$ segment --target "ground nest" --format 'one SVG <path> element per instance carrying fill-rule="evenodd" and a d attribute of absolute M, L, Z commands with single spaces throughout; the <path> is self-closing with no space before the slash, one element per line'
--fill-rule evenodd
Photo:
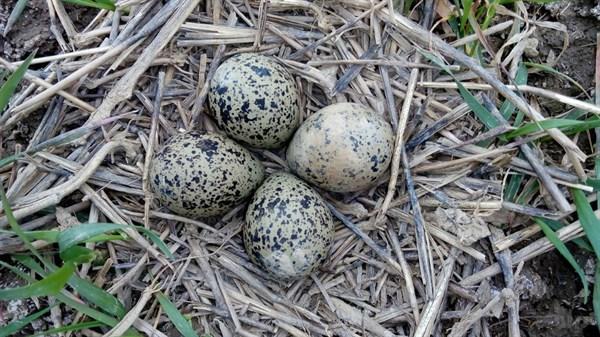
<path fill-rule="evenodd" d="M 118 0 L 117 11 L 93 10 L 74 23 L 73 6 L 50 0 L 46 32 L 55 49 L 37 56 L 0 120 L 0 158 L 16 156 L 0 165 L 0 177 L 16 219 L 25 231 L 61 232 L 88 223 L 111 223 L 124 225 L 108 239 L 84 244 L 96 254 L 94 260 L 77 266 L 76 274 L 116 298 L 124 310 L 119 317 L 70 282 L 59 295 L 0 302 L 0 327 L 50 306 L 50 310 L 21 328 L 17 335 L 27 335 L 54 328 L 99 322 L 57 335 L 114 336 L 137 332 L 150 336 L 189 336 L 163 303 L 166 296 L 200 336 L 534 336 L 555 324 L 527 316 L 543 282 L 527 262 L 556 248 L 556 241 L 588 246 L 575 204 L 578 194 L 594 202 L 594 160 L 596 136 L 587 123 L 600 113 L 591 85 L 549 69 L 559 68 L 571 37 L 566 25 L 552 21 L 547 9 L 521 3 L 498 5 L 488 23 L 480 17 L 462 21 L 453 1 L 285 0 Z M 170 137 L 186 130 L 219 131 L 207 103 L 208 84 L 217 67 L 232 55 L 256 51 L 273 57 L 292 73 L 299 89 L 302 120 L 331 103 L 352 102 L 367 105 L 391 123 L 396 137 L 391 168 L 373 187 L 359 193 L 330 193 L 319 189 L 336 218 L 334 243 L 325 264 L 309 277 L 288 282 L 272 279 L 248 260 L 241 234 L 247 202 L 221 217 L 191 220 L 168 211 L 151 195 L 148 178 L 150 159 Z M 37 280 L 49 272 L 48 265 L 36 269 L 29 259 L 31 249 L 9 230 L 0 233 L 1 288 L 27 285 L 18 272 Z M 583 304 L 583 288 L 576 275 L 575 298 L 568 298 L 581 314 L 560 328 L 578 327 L 577 333 L 595 324 L 589 303 Z M 270 173 L 288 170 L 284 148 L 276 150 L 250 149 Z M 49 261 L 61 266 L 57 242 L 31 234 L 32 245 Z M 527 75 L 539 82 L 552 77 L 563 91 L 528 85 Z M 556 46 L 540 45 L 539 31 L 562 41 Z M 560 129 L 546 123 L 548 119 L 583 121 Z M 0 69 L 15 70 L 20 63 L 0 57 Z M 6 211 L 0 214 L 0 229 L 10 228 Z M 77 303 L 109 317 L 91 317 Z M 594 265 L 584 267 L 583 278 L 593 279 Z M 166 246 L 144 233 L 144 228 L 157 234 Z M 554 244 L 547 238 L 549 228 L 558 237 Z M 569 265 L 559 256 L 554 262 Z"/>

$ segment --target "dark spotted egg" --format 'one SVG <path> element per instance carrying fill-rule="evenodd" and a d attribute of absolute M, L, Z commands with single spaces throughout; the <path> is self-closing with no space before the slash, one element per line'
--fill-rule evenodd
<path fill-rule="evenodd" d="M 250 53 L 236 55 L 223 62 L 217 69 L 211 81 L 208 96 L 210 107 L 219 126 L 231 137 L 254 147 L 263 148 L 277 148 L 284 144 L 292 135 L 299 124 L 300 118 L 300 112 L 298 104 L 298 91 L 293 78 L 289 72 L 272 58 L 257 54 Z"/>
<path fill-rule="evenodd" d="M 282 280 L 290 280 L 308 275 L 319 267 L 328 255 L 333 238 L 334 228 L 331 213 L 322 198 L 306 183 L 290 174 L 284 173 L 275 173 L 266 179 L 262 186 L 257 190 L 251 201 L 246 214 L 246 224 L 243 231 L 243 236 L 246 250 L 252 261 L 273 276 Z"/>
<path fill-rule="evenodd" d="M 336 192 L 348 192 L 361 190 L 370 186 L 386 171 L 390 163 L 394 144 L 394 135 L 390 124 L 379 115 L 363 105 L 352 103 L 337 103 L 324 108 L 309 117 L 300 127 L 295 134 L 287 150 L 287 159 L 291 170 L 307 181 L 324 189 Z"/>
<path fill-rule="evenodd" d="M 261 163 L 251 155 L 249 151 L 225 136 L 216 133 L 196 132 L 188 132 L 171 137 L 154 158 L 151 164 L 150 171 L 151 187 L 158 199 L 172 211 L 181 215 L 194 218 L 218 215 L 227 212 L 246 198 L 260 185 L 264 178 L 264 169 Z"/>

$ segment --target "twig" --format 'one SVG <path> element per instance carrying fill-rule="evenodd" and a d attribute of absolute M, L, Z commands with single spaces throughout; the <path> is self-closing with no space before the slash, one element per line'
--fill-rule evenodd
<path fill-rule="evenodd" d="M 423 48 L 431 48 L 455 60 L 466 67 L 470 69 L 482 78 L 532 120 L 538 122 L 544 120 L 543 115 L 538 111 L 529 105 L 524 99 L 513 92 L 509 89 L 489 72 L 483 68 L 479 63 L 431 33 L 398 13 L 395 13 L 393 21 L 388 18 L 390 14 L 384 7 L 380 11 L 380 18 L 392 25 L 407 36 L 420 43 Z M 577 159 L 581 161 L 585 160 L 586 156 L 571 139 L 570 139 L 559 130 L 555 129 L 551 129 L 546 132 L 559 143 L 565 150 L 574 154 Z M 580 165 L 580 162 L 573 162 L 572 165 Z"/>
<path fill-rule="evenodd" d="M 94 107 L 78 98 L 67 92 L 63 90 L 61 90 L 56 93 L 63 97 L 68 101 L 80 108 L 89 112 L 93 112 L 95 109 Z M 24 78 L 41 87 L 48 88 L 52 86 L 51 84 L 36 76 L 31 73 L 33 72 L 25 72 Z M 7 69 L 11 71 L 15 71 L 18 66 L 13 65 L 4 59 L 0 57 L 0 63 Z M 11 115 L 7 113 L 0 118 L 0 123 L 6 121 Z"/>
<path fill-rule="evenodd" d="M 315 50 L 319 46 L 328 41 L 336 36 L 340 35 L 344 32 L 349 29 L 361 20 L 370 15 L 376 11 L 382 8 L 386 5 L 389 0 L 382 0 L 377 4 L 371 7 L 371 8 L 355 18 L 355 20 L 348 22 L 339 28 L 336 29 L 324 37 L 307 46 L 302 49 L 295 52 L 288 57 L 289 60 L 296 61 L 300 60 L 304 55 L 309 53 Z"/>
<path fill-rule="evenodd" d="M 434 326 L 437 321 L 437 318 L 440 313 L 441 306 L 446 296 L 448 285 L 454 269 L 456 249 L 452 248 L 450 255 L 444 263 L 441 275 L 438 279 L 439 281 L 434 297 L 429 301 L 423 312 L 423 317 L 418 326 L 414 334 L 415 337 L 426 337 L 431 335 Z"/>
<path fill-rule="evenodd" d="M 400 262 L 400 265 L 402 268 L 404 279 L 406 283 L 406 287 L 409 297 L 409 302 L 412 309 L 413 315 L 416 323 L 420 322 L 420 316 L 415 289 L 412 277 L 412 271 L 405 258 L 400 246 L 400 243 L 397 235 L 390 225 L 388 227 L 388 235 L 390 238 L 394 251 Z"/>
<path fill-rule="evenodd" d="M 451 332 L 448 336 L 451 337 L 460 337 L 465 336 L 468 331 L 474 323 L 480 320 L 484 316 L 489 314 L 495 307 L 503 305 L 503 294 L 497 294 L 483 307 L 479 306 L 474 309 L 466 314 L 460 321 L 453 325 Z"/>
<path fill-rule="evenodd" d="M 144 163 L 142 181 L 142 186 L 145 197 L 144 198 L 144 226 L 149 229 L 150 207 L 153 198 L 152 191 L 150 191 L 150 184 L 149 180 L 151 160 L 154 157 L 155 145 L 157 138 L 158 126 L 165 81 L 165 73 L 161 71 L 159 74 L 158 79 L 155 98 L 151 118 L 151 123 L 149 136 Z"/>
<path fill-rule="evenodd" d="M 421 272 L 421 276 L 425 285 L 428 299 L 431 299 L 434 293 L 434 288 L 432 271 L 432 267 L 430 264 L 430 250 L 429 252 L 426 236 L 426 231 L 423 217 L 417 194 L 415 190 L 412 174 L 408 162 L 408 156 L 404 148 L 402 148 L 402 164 L 404 168 L 404 173 L 406 184 L 415 221 L 415 229 L 416 243 L 419 259 L 419 265 Z"/>
<path fill-rule="evenodd" d="M 402 108 L 399 115 L 398 124 L 396 128 L 396 135 L 394 149 L 391 166 L 391 176 L 388 185 L 387 192 L 380 210 L 375 221 L 376 224 L 381 223 L 389 207 L 396 189 L 397 180 L 400 170 L 400 165 L 401 157 L 404 146 L 404 134 L 409 116 L 412 101 L 416 85 L 419 70 L 415 67 L 411 72 L 405 99 L 404 99 Z M 417 55 L 415 61 L 420 63 L 420 55 Z"/>
<path fill-rule="evenodd" d="M 532 167 L 537 174 L 538 178 L 556 202 L 560 211 L 565 212 L 571 212 L 571 206 L 564 194 L 559 188 L 545 168 L 543 164 L 531 149 L 528 144 L 523 144 L 519 146 L 521 151 Z M 491 100 L 485 95 L 483 95 L 483 102 L 485 107 L 490 111 L 497 116 L 498 121 L 505 126 L 509 125 L 507 121 L 502 116 Z M 522 140 L 518 136 L 517 141 Z"/>
<path fill-rule="evenodd" d="M 192 254 L 193 254 L 198 262 L 198 264 L 204 275 L 209 286 L 212 291 L 215 298 L 216 303 L 216 307 L 220 310 L 226 310 L 226 305 L 221 289 L 218 284 L 217 280 L 208 260 L 208 254 L 206 250 L 201 246 L 197 240 L 190 239 L 189 241 Z"/>
<path fill-rule="evenodd" d="M 200 118 L 200 114 L 204 108 L 204 104 L 207 96 L 210 85 L 210 82 L 214 75 L 217 69 L 221 62 L 225 50 L 225 46 L 226 45 L 222 44 L 218 46 L 210 66 L 207 76 L 205 77 L 202 89 L 194 101 L 194 104 L 192 108 L 192 112 L 191 127 L 194 128 L 197 124 Z M 237 17 L 234 11 L 229 16 L 227 22 L 227 26 L 234 26 L 237 21 Z"/>
<path fill-rule="evenodd" d="M 366 316 L 354 307 L 339 299 L 334 297 L 331 298 L 331 299 L 336 308 L 336 313 L 341 319 L 350 323 L 358 327 L 364 327 L 368 332 L 374 336 L 383 337 L 393 337 L 397 336 L 392 333 L 376 322 L 370 317 Z"/>
<path fill-rule="evenodd" d="M 114 337 L 123 335 L 133 324 L 137 320 L 143 309 L 151 298 L 154 292 L 158 290 L 152 285 L 146 288 L 142 293 L 142 295 L 136 304 L 119 323 L 108 332 L 102 336 L 105 337 Z"/>
<path fill-rule="evenodd" d="M 362 64 L 352 64 L 346 71 L 337 81 L 333 90 L 330 94 L 331 97 L 335 96 L 339 93 L 346 89 L 350 83 L 355 77 L 359 75 L 362 69 L 366 65 Z M 381 44 L 372 44 L 360 57 L 360 59 L 367 59 L 371 58 L 376 55 L 382 46 Z"/>
<path fill-rule="evenodd" d="M 586 111 L 599 115 L 600 115 L 600 107 L 590 103 L 583 101 L 558 93 L 549 90 L 528 85 L 506 85 L 507 89 L 519 92 L 530 93 L 546 98 Z M 419 82 L 418 86 L 426 88 L 438 88 L 457 89 L 458 85 L 452 82 Z M 467 89 L 478 90 L 489 90 L 496 89 L 491 85 L 487 84 L 462 82 L 461 84 Z"/>
<path fill-rule="evenodd" d="M 327 204 L 333 215 L 337 218 L 358 237 L 363 240 L 366 244 L 390 265 L 395 270 L 400 274 L 404 273 L 403 272 L 402 267 L 395 261 L 389 253 L 382 248 L 365 233 L 364 233 L 362 229 L 356 225 L 340 212 L 331 203 L 327 202 Z"/>
<path fill-rule="evenodd" d="M 108 117 L 115 106 L 132 95 L 134 87 L 137 85 L 139 79 L 148 68 L 152 62 L 176 33 L 180 27 L 201 0 L 184 0 L 186 1 L 178 5 L 176 9 L 150 44 L 144 50 L 135 63 L 125 75 L 117 82 L 106 96 L 102 103 L 90 117 L 89 122 Z"/>
<path fill-rule="evenodd" d="M 508 291 L 504 293 L 508 312 L 508 331 L 510 337 L 520 337 L 519 318 L 519 299 L 514 292 L 514 287 L 515 283 L 511 260 L 512 258 L 510 250 L 504 250 L 495 252 L 495 255 L 502 271 L 505 283 L 505 286 Z M 500 229 L 490 226 L 491 236 L 492 241 L 496 241 L 502 238 L 505 234 Z"/>
<path fill-rule="evenodd" d="M 555 247 L 545 236 L 535 241 L 513 254 L 512 264 L 515 265 L 529 260 L 555 248 Z M 469 286 L 477 283 L 488 277 L 491 277 L 500 273 L 501 269 L 498 263 L 496 263 L 482 270 L 463 279 L 459 284 L 463 286 Z M 576 221 L 566 226 L 559 229 L 556 233 L 558 237 L 561 241 L 566 242 L 582 236 L 584 233 L 579 221 Z M 600 216 L 600 210 L 594 212 L 596 216 Z"/>
<path fill-rule="evenodd" d="M 484 30 L 482 32 L 484 36 L 492 35 L 508 28 L 513 25 L 514 20 L 506 20 Z M 449 44 L 454 47 L 459 47 L 479 40 L 479 36 L 475 33 L 456 40 Z"/>

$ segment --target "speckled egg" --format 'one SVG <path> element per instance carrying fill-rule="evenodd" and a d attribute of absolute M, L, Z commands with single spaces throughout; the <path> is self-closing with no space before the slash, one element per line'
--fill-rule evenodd
<path fill-rule="evenodd" d="M 352 103 L 337 103 L 324 108 L 309 117 L 296 132 L 287 150 L 287 159 L 291 170 L 307 181 L 324 189 L 336 192 L 348 192 L 361 190 L 370 186 L 385 172 L 390 163 L 393 149 L 394 135 L 390 124 L 379 115 L 363 105 Z"/>
<path fill-rule="evenodd" d="M 252 261 L 273 276 L 282 280 L 289 280 L 299 278 L 308 275 L 319 267 L 328 255 L 334 234 L 334 227 L 331 213 L 322 198 L 306 183 L 290 174 L 284 173 L 276 173 L 267 178 L 264 183 L 256 192 L 248 208 L 246 215 L 246 223 L 243 233 L 246 250 Z"/>
<path fill-rule="evenodd" d="M 260 185 L 264 178 L 264 169 L 261 163 L 251 155 L 249 151 L 227 137 L 216 133 L 204 132 L 188 132 L 171 137 L 163 147 L 153 159 L 150 169 L 150 181 L 151 187 L 158 199 L 172 211 L 181 215 L 194 218 L 218 215 L 227 212 L 246 198 Z"/>
<path fill-rule="evenodd" d="M 239 54 L 228 59 L 219 66 L 211 80 L 208 98 L 211 110 L 219 126 L 230 136 L 251 146 L 261 148 L 278 148 L 288 141 L 300 123 L 300 112 L 298 104 L 298 91 L 293 78 L 289 72 L 272 58 L 257 54 Z"/>

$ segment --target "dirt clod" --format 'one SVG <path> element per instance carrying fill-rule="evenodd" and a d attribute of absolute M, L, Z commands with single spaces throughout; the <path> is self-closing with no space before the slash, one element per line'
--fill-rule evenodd
<path fill-rule="evenodd" d="M 491 235 L 486 223 L 478 217 L 470 215 L 459 209 L 451 209 L 437 208 L 435 211 L 433 220 L 441 228 L 457 235 L 461 243 L 468 246 L 487 236 Z"/>
<path fill-rule="evenodd" d="M 26 58 L 30 52 L 37 50 L 37 56 L 51 55 L 58 49 L 58 45 L 50 31 L 50 20 L 45 0 L 30 0 L 22 14 L 5 38 L 0 34 L 0 56 L 9 60 L 14 61 Z M 0 1 L 0 31 L 3 31 L 9 16 L 17 1 L 16 0 Z"/>

